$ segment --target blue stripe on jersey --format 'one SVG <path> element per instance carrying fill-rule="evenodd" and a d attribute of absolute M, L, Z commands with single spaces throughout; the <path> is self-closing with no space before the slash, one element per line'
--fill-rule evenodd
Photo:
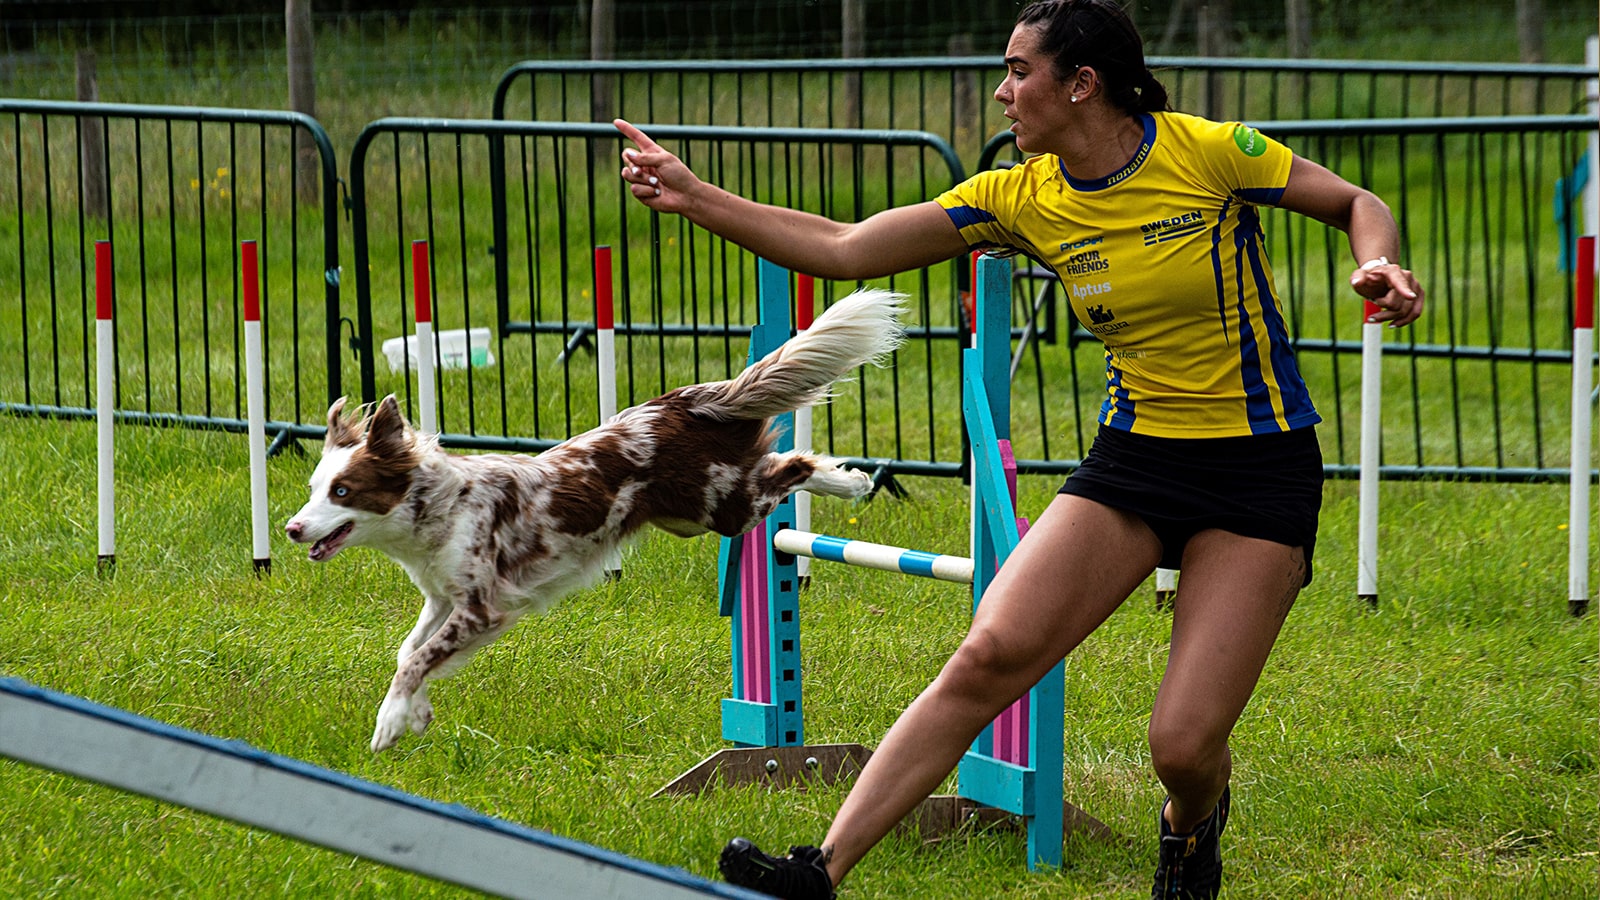
<path fill-rule="evenodd" d="M 1108 389 L 1108 395 L 1102 403 L 1100 421 L 1108 426 L 1131 432 L 1136 418 L 1135 408 L 1127 390 L 1123 385 L 1123 372 L 1112 364 L 1112 355 L 1108 349 L 1105 354 Z M 1113 398 L 1115 399 L 1116 411 L 1112 413 Z"/>
<path fill-rule="evenodd" d="M 1281 198 L 1284 188 L 1247 188 L 1235 190 L 1235 195 L 1244 202 L 1261 205 L 1277 206 Z"/>
<path fill-rule="evenodd" d="M 1243 205 L 1239 211 L 1234 237 L 1234 295 L 1239 317 L 1241 379 L 1244 390 L 1247 420 L 1253 433 L 1280 431 L 1271 401 L 1271 390 L 1263 375 L 1255 326 L 1246 303 L 1245 263 L 1248 246 L 1252 246 L 1259 227 L 1252 209 Z M 1258 298 L 1258 308 L 1268 306 L 1267 298 Z"/>
<path fill-rule="evenodd" d="M 1153 232 L 1146 235 L 1144 239 L 1145 247 L 1187 237 L 1206 229 L 1204 223 L 1200 222 L 1182 229 L 1168 232 Z"/>
<path fill-rule="evenodd" d="M 967 206 L 959 206 L 946 209 L 947 214 L 958 230 L 974 225 L 995 222 L 996 218 L 990 211 Z"/>
<path fill-rule="evenodd" d="M 1321 421 L 1299 369 L 1292 348 L 1285 319 L 1271 292 L 1271 286 L 1263 260 L 1264 252 L 1258 239 L 1261 234 L 1257 221 L 1245 246 L 1261 304 L 1264 324 L 1272 344 L 1270 363 L 1280 394 L 1285 422 L 1290 429 Z"/>
<path fill-rule="evenodd" d="M 1231 203 L 1225 200 L 1218 213 L 1217 221 L 1212 230 L 1210 255 L 1212 264 L 1219 322 L 1222 328 L 1224 340 L 1231 343 L 1226 325 L 1228 316 L 1226 293 L 1224 286 L 1220 249 L 1220 243 L 1223 226 L 1229 214 Z"/>

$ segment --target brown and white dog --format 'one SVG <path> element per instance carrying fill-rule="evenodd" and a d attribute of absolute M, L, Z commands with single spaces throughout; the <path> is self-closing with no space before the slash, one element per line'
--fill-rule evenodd
<path fill-rule="evenodd" d="M 349 545 L 374 547 L 402 566 L 424 596 L 423 612 L 399 649 L 397 670 L 379 710 L 370 748 L 378 753 L 393 745 L 408 728 L 420 735 L 433 718 L 425 681 L 447 676 L 528 613 L 546 610 L 564 595 L 598 581 L 608 554 L 648 523 L 685 538 L 711 531 L 730 536 L 747 532 L 794 490 L 856 499 L 871 491 L 871 477 L 805 451 L 774 453 L 771 417 L 823 401 L 833 383 L 864 363 L 881 363 L 901 340 L 902 294 L 863 289 L 831 306 L 811 327 L 729 381 L 685 386 L 619 413 L 609 421 L 536 456 L 446 454 L 433 437 L 411 430 L 391 394 L 360 420 L 344 418 L 342 398 L 330 407 L 323 455 L 310 480 L 310 500 L 285 526 L 290 540 L 310 544 L 309 560 L 324 562 Z"/>

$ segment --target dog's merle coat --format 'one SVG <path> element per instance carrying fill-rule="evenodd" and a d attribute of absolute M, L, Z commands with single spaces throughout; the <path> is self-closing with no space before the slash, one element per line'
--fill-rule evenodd
<path fill-rule="evenodd" d="M 402 566 L 425 597 L 420 618 L 399 649 L 397 670 L 380 709 L 370 747 L 377 752 L 392 746 L 408 727 L 420 734 L 433 718 L 425 680 L 446 676 L 530 611 L 543 611 L 564 595 L 598 580 L 608 554 L 647 523 L 686 538 L 710 531 L 733 536 L 751 529 L 791 492 L 798 490 L 855 499 L 871 490 L 867 474 L 841 468 L 837 461 L 803 452 L 773 453 L 772 416 L 823 401 L 832 383 L 862 364 L 882 361 L 900 341 L 901 294 L 865 289 L 832 306 L 807 330 L 730 381 L 686 386 L 618 414 L 608 422 L 536 456 L 456 455 L 442 451 L 433 437 L 412 431 L 391 395 L 360 421 L 344 417 L 342 399 L 330 407 L 323 455 L 310 480 L 310 501 L 287 523 L 286 532 L 296 542 L 310 544 L 309 559 L 325 562 L 346 546 L 363 545 L 380 550 Z"/>

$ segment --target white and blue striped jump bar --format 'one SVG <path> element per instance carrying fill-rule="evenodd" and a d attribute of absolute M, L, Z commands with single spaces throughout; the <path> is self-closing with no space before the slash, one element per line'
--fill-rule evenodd
<path fill-rule="evenodd" d="M 973 561 L 969 558 L 912 550 L 858 540 L 842 538 L 782 528 L 773 535 L 773 546 L 777 550 L 795 555 L 849 564 L 867 568 L 933 578 L 954 583 L 971 584 L 973 580 Z"/>

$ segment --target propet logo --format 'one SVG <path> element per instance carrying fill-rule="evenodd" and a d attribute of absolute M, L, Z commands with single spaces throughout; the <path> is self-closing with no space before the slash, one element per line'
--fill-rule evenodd
<path fill-rule="evenodd" d="M 1058 249 L 1063 252 L 1068 252 L 1080 250 L 1089 247 L 1098 245 L 1103 242 L 1103 236 L 1098 235 L 1075 241 L 1064 242 L 1059 245 Z"/>
<path fill-rule="evenodd" d="M 1124 329 L 1130 324 L 1126 321 L 1117 321 L 1115 312 L 1103 302 L 1092 305 L 1085 303 L 1084 307 L 1090 321 L 1086 327 L 1091 332 L 1100 335 L 1107 335 Z M 1112 287 L 1109 282 L 1085 285 L 1075 284 L 1070 287 L 1071 296 L 1077 300 L 1086 301 L 1090 298 L 1111 293 Z"/>
<path fill-rule="evenodd" d="M 1204 211 L 1195 210 L 1176 216 L 1147 223 L 1140 226 L 1145 246 L 1151 246 L 1191 235 L 1204 230 L 1206 226 Z"/>

